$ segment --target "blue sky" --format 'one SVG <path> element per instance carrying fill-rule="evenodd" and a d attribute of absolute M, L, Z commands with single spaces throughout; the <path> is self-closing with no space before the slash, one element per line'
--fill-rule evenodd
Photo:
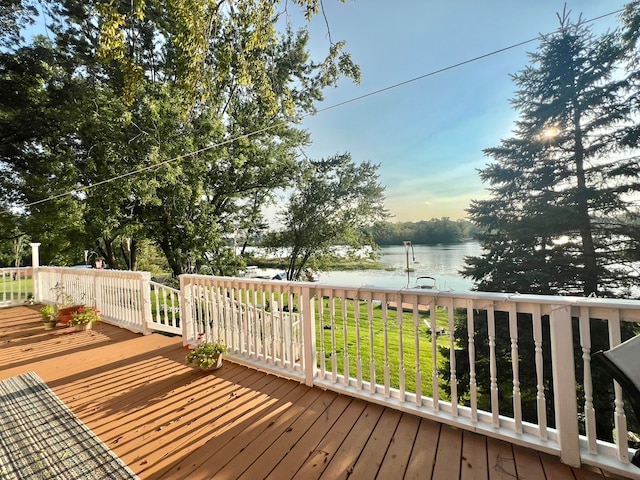
<path fill-rule="evenodd" d="M 369 160 L 380 165 L 380 182 L 386 186 L 387 206 L 396 221 L 414 221 L 439 217 L 464 218 L 471 199 L 487 198 L 486 186 L 481 183 L 476 172 L 491 160 L 483 156 L 482 149 L 499 145 L 500 139 L 509 137 L 516 115 L 509 102 L 515 91 L 510 76 L 528 65 L 527 52 L 535 51 L 538 41 L 307 118 L 302 125 L 312 133 L 313 145 L 306 150 L 307 157 L 317 159 L 349 151 L 355 161 Z M 346 48 L 363 70 L 360 86 L 343 79 L 338 87 L 325 90 L 325 100 L 316 106 L 321 109 L 535 37 L 559 28 L 556 12 L 562 12 L 565 0 L 397 0 L 347 0 L 345 4 L 335 0 L 323 0 L 333 40 L 347 40 Z M 627 2 L 618 0 L 567 0 L 567 8 L 575 20 L 581 12 L 586 20 L 621 9 Z M 320 14 L 311 24 L 311 51 L 314 58 L 321 58 L 328 48 L 326 27 Z M 616 14 L 593 23 L 594 33 L 617 27 L 620 20 Z"/>

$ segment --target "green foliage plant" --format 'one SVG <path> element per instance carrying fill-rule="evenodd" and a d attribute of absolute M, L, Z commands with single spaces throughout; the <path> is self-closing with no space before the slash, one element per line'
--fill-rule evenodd
<path fill-rule="evenodd" d="M 55 321 L 57 318 L 57 310 L 55 306 L 51 304 L 49 304 L 42 307 L 39 311 L 41 315 L 43 322 L 47 323 Z"/>
<path fill-rule="evenodd" d="M 188 363 L 196 365 L 202 369 L 211 369 L 218 361 L 218 357 L 227 351 L 227 346 L 219 341 L 215 342 L 204 342 L 189 352 L 185 359 Z"/>
<path fill-rule="evenodd" d="M 75 312 L 73 314 L 70 324 L 71 326 L 82 325 L 99 321 L 101 318 L 100 313 L 95 307 L 91 307 L 85 306 L 80 308 Z"/>

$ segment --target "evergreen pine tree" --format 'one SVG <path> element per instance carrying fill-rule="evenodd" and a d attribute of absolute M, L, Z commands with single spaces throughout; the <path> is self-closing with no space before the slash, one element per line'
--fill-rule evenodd
<path fill-rule="evenodd" d="M 624 75 L 625 49 L 615 32 L 596 37 L 582 22 L 572 24 L 566 12 L 560 17 L 560 30 L 542 38 L 540 49 L 530 54 L 531 64 L 512 77 L 518 88 L 512 105 L 521 113 L 512 137 L 484 153 L 495 161 L 479 172 L 483 181 L 490 184 L 491 199 L 473 201 L 468 211 L 472 220 L 481 230 L 480 240 L 487 253 L 481 256 L 469 258 L 463 273 L 475 280 L 480 290 L 551 294 L 621 294 L 635 279 L 630 264 L 636 247 L 633 234 L 634 226 L 626 223 L 635 210 L 628 193 L 637 191 L 639 167 L 632 148 L 623 141 L 632 122 L 633 104 L 627 101 L 632 89 L 630 79 Z"/>

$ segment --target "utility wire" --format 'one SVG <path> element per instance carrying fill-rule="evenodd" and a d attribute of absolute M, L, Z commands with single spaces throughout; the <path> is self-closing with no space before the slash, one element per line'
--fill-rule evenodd
<path fill-rule="evenodd" d="M 316 113 L 320 113 L 326 111 L 379 94 L 426 78 L 457 68 L 498 54 L 530 43 L 561 31 L 560 28 L 548 34 L 541 34 L 536 37 L 475 57 L 460 62 L 422 75 L 361 95 L 327 107 L 319 110 Z M 623 12 L 624 8 L 605 14 L 604 14 L 589 20 L 584 21 L 583 23 L 592 23 L 603 18 Z M 314 113 L 305 115 L 305 116 L 314 115 Z"/>
<path fill-rule="evenodd" d="M 23 205 L 26 208 L 84 191 L 143 172 L 152 170 L 161 166 L 195 156 L 199 154 L 234 142 L 241 139 L 251 137 L 290 123 L 292 120 L 286 120 L 252 132 L 228 139 L 186 154 L 171 158 L 153 165 L 146 166 L 93 184 L 77 188 L 67 192 L 55 195 Z M 316 115 L 387 91 L 395 89 L 426 78 L 496 55 L 544 38 L 545 36 L 559 32 L 560 28 L 548 34 L 541 34 L 533 38 L 513 44 L 509 46 L 444 67 L 410 79 L 334 104 L 316 111 L 300 115 L 297 120 L 299 121 L 307 117 Z M 585 21 L 582 23 L 592 23 L 598 20 L 623 12 L 625 9 L 620 9 Z"/>

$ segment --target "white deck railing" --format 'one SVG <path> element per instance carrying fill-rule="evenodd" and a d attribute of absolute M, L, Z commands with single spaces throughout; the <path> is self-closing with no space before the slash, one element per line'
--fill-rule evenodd
<path fill-rule="evenodd" d="M 0 306 L 6 306 L 22 304 L 28 304 L 33 298 L 33 293 L 32 270 L 30 267 L 11 267 L 7 268 L 0 268 Z"/>
<path fill-rule="evenodd" d="M 99 310 L 104 321 L 136 332 L 145 333 L 160 331 L 182 335 L 182 328 L 180 324 L 180 292 L 157 282 L 151 282 L 149 272 L 111 270 L 79 269 L 60 267 L 39 267 L 34 278 L 34 286 L 38 293 L 36 300 L 41 303 L 70 304 L 84 304 L 94 306 Z"/>
<path fill-rule="evenodd" d="M 107 322 L 136 332 L 149 333 L 147 322 L 151 321 L 150 296 L 150 274 L 146 272 L 137 272 L 113 270 L 79 269 L 59 267 L 38 267 L 35 279 L 38 295 L 37 300 L 44 303 L 71 304 L 83 304 L 94 306 L 100 311 L 102 319 Z"/>
<path fill-rule="evenodd" d="M 152 281 L 149 283 L 151 291 L 149 296 L 151 300 L 151 309 L 150 313 L 151 319 L 147 324 L 148 329 L 181 335 L 182 333 L 182 328 L 180 324 L 180 291 L 157 282 Z"/>
<path fill-rule="evenodd" d="M 578 466 L 581 462 L 600 466 L 627 475 L 639 474 L 629 462 L 626 420 L 621 389 L 613 381 L 615 396 L 615 444 L 598 439 L 594 430 L 599 414 L 593 403 L 591 332 L 596 322 L 603 324 L 611 346 L 621 343 L 621 325 L 625 322 L 640 322 L 640 301 L 470 292 L 445 292 L 409 289 L 398 290 L 347 287 L 189 275 L 181 277 L 183 341 L 197 343 L 199 335 L 209 339 L 220 339 L 229 345 L 229 355 L 234 361 L 336 391 L 560 456 L 565 463 Z M 462 359 L 468 366 L 468 381 L 457 380 L 456 362 L 461 345 L 469 353 Z M 488 350 L 487 378 L 478 378 L 477 353 L 481 347 Z M 535 418 L 523 418 L 524 390 L 534 396 Z M 449 348 L 449 383 L 443 382 L 440 347 Z M 580 339 L 581 365 L 574 364 L 574 324 Z M 512 406 L 506 413 L 500 410 L 499 397 L 510 396 Z M 467 335 L 456 333 L 456 318 L 466 324 Z M 498 348 L 508 359 L 508 369 L 498 361 Z M 535 384 L 521 384 L 526 370 Z M 496 332 L 508 332 L 507 345 L 498 345 L 506 340 Z M 518 338 L 521 331 L 531 332 L 527 338 Z M 445 335 L 431 335 L 430 332 L 447 331 Z M 522 358 L 532 358 L 532 364 L 524 364 Z M 459 397 L 458 389 L 469 393 Z"/>
<path fill-rule="evenodd" d="M 148 273 L 38 267 L 35 257 L 32 281 L 26 269 L 20 269 L 24 284 L 6 280 L 6 269 L 0 270 L 4 285 L 18 283 L 9 296 L 13 304 L 23 303 L 32 290 L 36 302 L 54 302 L 59 286 L 77 302 L 95 305 L 107 321 L 144 334 L 156 330 L 182 334 L 184 344 L 197 343 L 203 339 L 219 339 L 226 343 L 233 361 L 445 423 L 557 455 L 568 465 L 591 464 L 634 478 L 640 473 L 629 462 L 627 425 L 621 388 L 610 379 L 594 385 L 591 364 L 592 344 L 604 342 L 593 334 L 607 336 L 606 347 L 618 345 L 623 339 L 623 324 L 640 322 L 640 301 L 472 292 L 444 292 L 427 290 L 363 288 L 192 275 L 180 276 L 180 291 L 150 282 Z M 596 426 L 605 414 L 594 404 L 594 391 L 613 386 L 609 421 L 615 426 L 612 443 L 597 437 Z M 500 411 L 500 397 L 510 397 L 509 411 Z M 525 418 L 527 402 L 534 402 L 534 418 Z M 448 375 L 443 375 L 442 361 L 449 361 Z M 449 349 L 448 358 L 443 357 L 442 347 Z"/>

